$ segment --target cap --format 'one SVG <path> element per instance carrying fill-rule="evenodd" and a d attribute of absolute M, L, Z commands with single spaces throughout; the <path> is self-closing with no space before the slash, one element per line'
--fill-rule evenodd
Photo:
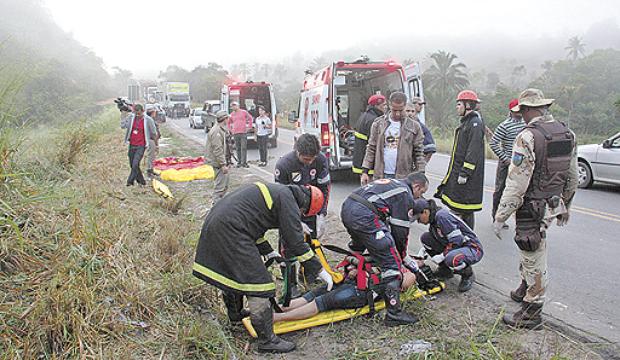
<path fill-rule="evenodd" d="M 518 112 L 520 111 L 520 106 L 537 107 L 547 106 L 552 104 L 555 99 L 550 99 L 544 98 L 543 92 L 538 89 L 530 88 L 523 91 L 519 96 L 517 105 L 511 108 L 511 111 Z"/>
<path fill-rule="evenodd" d="M 225 118 L 229 116 L 228 112 L 224 110 L 221 110 L 216 113 L 216 118 L 219 120 L 223 118 Z"/>
<path fill-rule="evenodd" d="M 518 104 L 518 99 L 514 98 L 516 99 L 512 99 L 509 103 L 509 104 L 508 108 L 511 109 L 518 105 L 519 103 Z"/>
<path fill-rule="evenodd" d="M 382 103 L 386 102 L 386 100 L 385 96 L 379 94 L 375 94 L 375 95 L 370 96 L 368 100 L 368 105 L 374 106 Z"/>

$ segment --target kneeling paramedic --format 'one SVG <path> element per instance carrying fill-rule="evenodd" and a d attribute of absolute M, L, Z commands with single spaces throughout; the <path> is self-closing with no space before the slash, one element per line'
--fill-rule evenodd
<path fill-rule="evenodd" d="M 483 249 L 480 241 L 477 236 L 461 218 L 448 210 L 437 206 L 433 200 L 417 199 L 413 208 L 413 216 L 420 223 L 429 225 L 429 232 L 422 233 L 421 240 L 423 247 L 419 256 L 424 258 L 429 256 L 439 267 L 435 275 L 439 278 L 451 278 L 454 271 L 462 277 L 457 289 L 461 292 L 465 292 L 471 289 L 475 279 L 472 267 L 475 263 L 479 262 L 483 256 Z"/>
<path fill-rule="evenodd" d="M 400 302 L 400 292 L 402 281 L 402 264 L 414 272 L 419 271 L 415 260 L 407 254 L 408 237 L 410 224 L 409 213 L 413 207 L 414 199 L 412 187 L 412 173 L 404 180 L 387 179 L 379 179 L 355 190 L 343 203 L 341 211 L 341 218 L 345 227 L 352 239 L 349 246 L 352 250 L 362 253 L 367 248 L 369 253 L 382 270 L 381 277 L 385 284 L 384 297 L 387 309 L 385 320 L 386 326 L 396 326 L 416 323 L 418 319 L 414 316 L 403 311 Z"/>
<path fill-rule="evenodd" d="M 239 321 L 245 316 L 243 308 L 243 296 L 247 296 L 251 321 L 258 335 L 258 350 L 265 352 L 288 352 L 294 350 L 296 344 L 278 338 L 273 332 L 272 311 L 270 300 L 275 297 L 275 284 L 260 255 L 272 257 L 278 255 L 264 238 L 265 232 L 269 229 L 279 228 L 282 240 L 294 257 L 300 262 L 308 282 L 314 281 L 317 276 L 331 285 L 332 281 L 331 276 L 325 271 L 309 246 L 304 242 L 300 218 L 302 214 L 307 216 L 316 214 L 323 206 L 323 195 L 318 188 L 311 186 L 303 186 L 257 183 L 241 188 L 221 199 L 211 210 L 205 220 L 198 243 L 193 271 L 195 276 L 222 290 L 230 321 Z"/>
<path fill-rule="evenodd" d="M 284 313 L 274 313 L 274 322 L 307 319 L 321 312 L 340 309 L 357 309 L 369 305 L 370 301 L 375 301 L 375 295 L 382 295 L 380 289 L 377 289 L 378 294 L 370 289 L 360 289 L 356 283 L 357 272 L 355 265 L 351 265 L 352 269 L 348 269 L 346 280 L 340 284 L 335 285 L 334 289 L 328 292 L 326 286 L 320 287 L 307 293 L 302 297 L 292 300 L 290 306 L 283 309 Z M 401 289 L 404 292 L 416 283 L 416 277 L 412 272 L 404 271 Z"/>

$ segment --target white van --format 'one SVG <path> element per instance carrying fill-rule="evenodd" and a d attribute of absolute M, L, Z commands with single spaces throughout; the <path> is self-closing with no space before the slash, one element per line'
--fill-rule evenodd
<path fill-rule="evenodd" d="M 366 110 L 368 98 L 374 94 L 381 94 L 388 98 L 393 91 L 405 92 L 409 98 L 414 97 L 424 98 L 419 63 L 414 63 L 406 67 L 392 61 L 372 62 L 365 58 L 348 63 L 343 61 L 335 62 L 323 69 L 305 77 L 301 93 L 298 111 L 289 114 L 289 121 L 298 123 L 298 134 L 305 133 L 315 134 L 320 140 L 323 153 L 328 157 L 330 170 L 351 169 L 354 145 L 354 130 L 361 114 Z M 424 111 L 419 116 L 424 123 Z"/>

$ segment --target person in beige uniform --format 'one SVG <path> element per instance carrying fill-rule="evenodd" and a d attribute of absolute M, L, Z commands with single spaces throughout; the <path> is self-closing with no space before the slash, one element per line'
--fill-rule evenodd
<path fill-rule="evenodd" d="M 228 149 L 225 142 L 230 135 L 230 133 L 226 126 L 226 121 L 230 116 L 224 109 L 216 113 L 217 124 L 211 128 L 207 136 L 206 146 L 205 163 L 213 167 L 215 173 L 214 184 L 213 205 L 225 195 L 228 189 L 229 179 L 229 168 L 226 159 L 226 153 Z"/>
<path fill-rule="evenodd" d="M 555 99 L 545 99 L 541 90 L 528 88 L 519 95 L 518 102 L 511 110 L 522 114 L 527 127 L 516 137 L 505 187 L 493 224 L 496 235 L 501 238 L 501 232 L 506 221 L 514 212 L 516 216 L 516 230 L 515 241 L 520 250 L 520 258 L 521 285 L 509 295 L 513 300 L 522 304 L 521 309 L 514 313 L 505 315 L 502 320 L 510 326 L 534 329 L 539 328 L 542 323 L 541 315 L 548 280 L 547 269 L 547 249 L 546 230 L 556 219 L 558 227 L 568 223 L 570 206 L 578 184 L 577 159 L 575 135 L 565 124 L 554 119 L 548 109 Z"/>

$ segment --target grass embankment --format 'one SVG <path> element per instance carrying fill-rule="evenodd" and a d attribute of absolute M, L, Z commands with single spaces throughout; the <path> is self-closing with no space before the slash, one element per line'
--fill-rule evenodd
<path fill-rule="evenodd" d="M 118 125 L 118 111 L 109 110 L 90 122 L 75 126 L 29 132 L 11 158 L 5 153 L 1 164 L 0 182 L 0 359 L 63 358 L 96 358 L 133 359 L 230 358 L 237 347 L 210 313 L 221 305 L 214 289 L 193 278 L 190 271 L 201 222 L 197 215 L 187 209 L 191 193 L 176 192 L 177 202 L 166 202 L 155 195 L 149 187 L 125 187 L 128 170 L 126 151 Z M 163 146 L 162 155 L 170 151 Z"/>

